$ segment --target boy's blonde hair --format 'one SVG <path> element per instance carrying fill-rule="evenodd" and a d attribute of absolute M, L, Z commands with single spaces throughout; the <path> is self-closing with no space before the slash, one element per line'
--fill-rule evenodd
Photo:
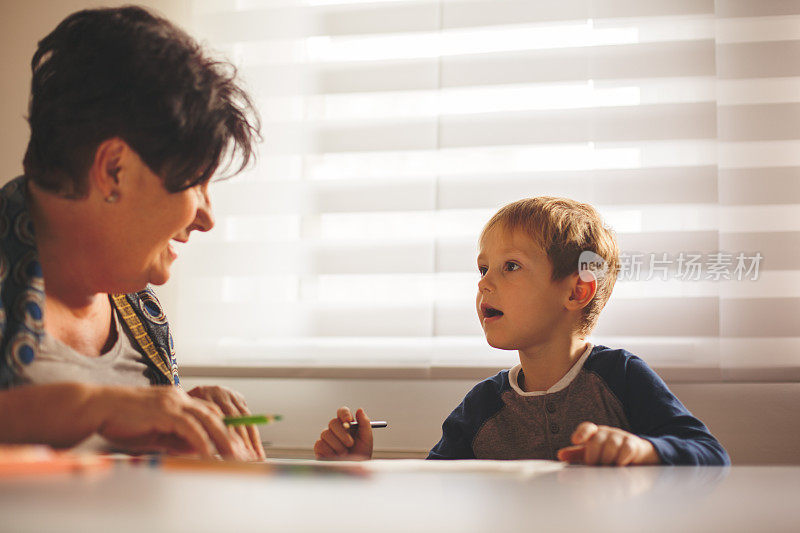
<path fill-rule="evenodd" d="M 596 325 L 600 313 L 611 295 L 619 268 L 619 251 L 613 231 L 605 224 L 596 209 L 590 205 L 565 198 L 547 197 L 536 197 L 517 201 L 503 207 L 487 222 L 480 236 L 481 243 L 489 230 L 499 226 L 508 231 L 521 230 L 539 244 L 546 254 L 553 268 L 552 281 L 558 281 L 579 272 L 579 262 L 582 252 L 588 251 L 598 255 L 606 262 L 607 269 L 604 275 L 598 277 L 596 295 L 584 309 L 579 332 L 587 335 Z"/>

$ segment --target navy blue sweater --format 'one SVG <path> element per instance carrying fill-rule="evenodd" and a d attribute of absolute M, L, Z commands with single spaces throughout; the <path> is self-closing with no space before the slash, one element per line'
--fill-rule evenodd
<path fill-rule="evenodd" d="M 727 453 L 702 422 L 693 416 L 672 393 L 660 377 L 641 359 L 624 350 L 597 346 L 587 350 L 566 376 L 546 392 L 524 393 L 517 383 L 522 369 L 519 365 L 478 383 L 444 422 L 442 438 L 430 452 L 428 459 L 555 459 L 559 449 L 571 445 L 570 436 L 580 423 L 586 421 L 619 428 L 651 441 L 664 465 L 728 465 L 730 461 Z"/>

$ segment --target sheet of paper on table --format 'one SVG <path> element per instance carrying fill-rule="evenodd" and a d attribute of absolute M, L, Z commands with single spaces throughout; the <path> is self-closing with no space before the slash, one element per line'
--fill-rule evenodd
<path fill-rule="evenodd" d="M 435 460 L 413 459 L 388 459 L 364 461 L 327 461 L 284 459 L 269 459 L 265 462 L 280 465 L 285 465 L 289 464 L 299 466 L 325 465 L 332 468 L 341 467 L 359 467 L 369 472 L 375 473 L 390 472 L 418 472 L 493 473 L 511 475 L 521 477 L 528 477 L 557 471 L 565 467 L 565 463 L 555 461 L 539 460 Z"/>

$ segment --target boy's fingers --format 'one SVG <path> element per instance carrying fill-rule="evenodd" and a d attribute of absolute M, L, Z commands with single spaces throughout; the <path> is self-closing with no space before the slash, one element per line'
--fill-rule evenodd
<path fill-rule="evenodd" d="M 606 439 L 604 434 L 600 433 L 596 433 L 586 444 L 585 460 L 585 464 L 589 465 L 593 465 L 597 464 Z"/>
<path fill-rule="evenodd" d="M 620 466 L 626 466 L 631 463 L 634 459 L 636 454 L 636 449 L 632 439 L 626 438 L 622 444 L 620 448 L 619 453 L 617 457 L 617 464 Z"/>
<path fill-rule="evenodd" d="M 336 455 L 339 455 L 346 452 L 347 449 L 338 438 L 335 434 L 328 429 L 322 432 L 321 439 L 334 451 Z"/>
<path fill-rule="evenodd" d="M 578 445 L 574 446 L 566 447 L 559 450 L 557 455 L 559 460 L 572 464 L 576 464 L 584 462 L 585 446 L 583 445 Z"/>
<path fill-rule="evenodd" d="M 356 413 L 356 419 L 358 422 L 358 428 L 357 437 L 359 441 L 370 448 L 373 446 L 373 436 L 370 419 L 367 416 L 363 409 L 359 408 Z"/>
<path fill-rule="evenodd" d="M 336 454 L 332 448 L 326 443 L 322 440 L 318 440 L 314 446 L 314 451 L 317 459 L 327 458 L 336 456 Z"/>
<path fill-rule="evenodd" d="M 348 448 L 352 447 L 355 443 L 355 442 L 349 431 L 344 427 L 342 421 L 338 418 L 330 420 L 328 428 L 335 435 L 342 444 Z"/>
<path fill-rule="evenodd" d="M 593 423 L 589 422 L 581 422 L 573 433 L 571 437 L 572 443 L 576 445 L 584 443 L 594 435 L 598 432 L 598 426 Z"/>
<path fill-rule="evenodd" d="M 350 411 L 347 407 L 340 407 L 337 411 L 337 418 L 343 423 L 352 422 L 354 419 Z"/>
<path fill-rule="evenodd" d="M 606 465 L 615 464 L 623 441 L 622 435 L 611 433 L 605 441 L 605 443 L 601 451 L 600 458 L 601 464 Z"/>

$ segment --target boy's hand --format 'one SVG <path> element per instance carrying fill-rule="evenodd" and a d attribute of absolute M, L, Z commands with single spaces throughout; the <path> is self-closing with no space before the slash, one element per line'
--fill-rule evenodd
<path fill-rule="evenodd" d="M 582 422 L 572 434 L 571 439 L 573 446 L 562 448 L 558 453 L 558 459 L 571 463 L 581 463 L 589 465 L 615 465 L 622 466 L 631 465 L 660 464 L 660 460 L 652 444 L 648 441 L 621 429 L 594 424 L 590 422 Z"/>
<path fill-rule="evenodd" d="M 347 407 L 340 407 L 337 412 L 337 418 L 331 419 L 327 428 L 321 433 L 320 438 L 314 445 L 314 451 L 317 459 L 331 459 L 364 460 L 371 458 L 373 450 L 373 436 L 369 418 L 361 408 L 357 410 L 355 419 L 358 423 L 357 433 L 352 436 L 350 430 L 344 425 L 355 420 Z"/>

